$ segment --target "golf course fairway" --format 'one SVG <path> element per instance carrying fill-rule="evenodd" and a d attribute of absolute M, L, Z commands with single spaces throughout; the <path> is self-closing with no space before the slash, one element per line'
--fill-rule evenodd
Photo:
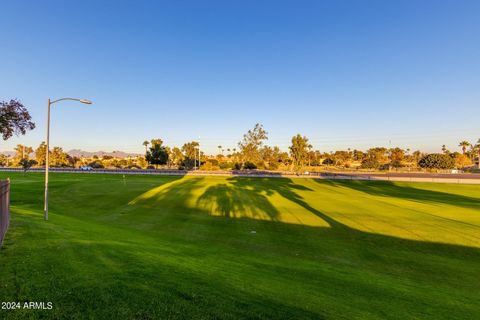
<path fill-rule="evenodd" d="M 51 302 L 53 307 L 48 310 L 21 309 L 0 311 L 0 319 L 68 318 L 75 319 L 335 319 L 480 319 L 480 186 L 447 184 L 272 178 L 83 174 L 52 173 L 50 179 L 50 204 L 49 221 L 43 221 L 43 175 L 39 173 L 18 173 L 0 172 L 0 179 L 11 178 L 11 224 L 0 252 L 0 302 Z"/>

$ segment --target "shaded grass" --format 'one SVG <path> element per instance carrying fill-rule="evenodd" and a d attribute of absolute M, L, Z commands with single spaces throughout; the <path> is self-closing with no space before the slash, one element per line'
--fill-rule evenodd
<path fill-rule="evenodd" d="M 12 225 L 0 254 L 0 301 L 53 301 L 54 309 L 45 311 L 31 310 L 1 311 L 1 315 L 13 319 L 35 318 L 118 319 L 198 318 L 385 319 L 471 319 L 480 318 L 480 286 L 478 278 L 480 267 L 480 191 L 477 186 L 350 181 L 329 181 L 308 179 L 128 176 L 125 181 L 119 175 L 53 174 L 51 185 L 51 219 L 47 224 L 42 219 L 42 176 L 36 174 L 12 175 Z"/>

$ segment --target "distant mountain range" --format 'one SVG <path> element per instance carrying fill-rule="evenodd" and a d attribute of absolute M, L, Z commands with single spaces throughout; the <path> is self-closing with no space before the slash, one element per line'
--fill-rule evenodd
<path fill-rule="evenodd" d="M 15 154 L 15 152 L 13 151 L 3 151 L 5 152 L 0 152 L 0 154 L 4 154 L 4 155 L 13 157 Z"/>
<path fill-rule="evenodd" d="M 131 156 L 137 156 L 142 154 L 134 153 L 129 153 L 121 151 L 114 151 L 110 152 L 102 151 L 91 152 L 85 151 L 78 149 L 73 149 L 67 152 L 70 156 L 75 157 L 92 157 L 95 155 L 99 157 L 104 156 L 111 156 L 119 158 L 123 158 Z"/>

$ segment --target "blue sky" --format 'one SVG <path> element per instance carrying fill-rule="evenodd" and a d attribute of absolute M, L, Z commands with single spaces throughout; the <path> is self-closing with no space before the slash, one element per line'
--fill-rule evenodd
<path fill-rule="evenodd" d="M 65 149 L 143 151 L 143 140 L 160 137 L 168 146 L 199 139 L 206 152 L 215 152 L 217 144 L 233 149 L 245 132 L 260 121 L 270 134 L 269 144 L 287 148 L 292 135 L 300 133 L 308 136 L 315 148 L 322 151 L 392 145 L 437 152 L 443 143 L 453 150 L 463 138 L 475 142 L 480 136 L 480 1 L 136 1 L 4 1 L 0 2 L 0 40 L 0 100 L 19 98 L 30 110 L 38 128 L 23 137 L 16 137 L 0 144 L 0 151 L 11 150 L 18 142 L 36 147 L 45 137 L 46 99 L 70 96 L 94 100 L 92 107 L 68 102 L 55 105 L 52 114 L 51 144 L 61 146 Z"/>

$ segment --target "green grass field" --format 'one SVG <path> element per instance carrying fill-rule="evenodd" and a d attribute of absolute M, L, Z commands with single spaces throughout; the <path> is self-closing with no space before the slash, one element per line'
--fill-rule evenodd
<path fill-rule="evenodd" d="M 464 185 L 270 178 L 132 176 L 85 174 L 51 174 L 50 221 L 43 221 L 43 176 L 35 173 L 21 174 L 1 172 L 0 178 L 12 177 L 12 222 L 0 255 L 0 301 L 51 301 L 53 310 L 0 310 L 1 319 L 55 318 L 84 319 L 149 319 L 170 318 L 189 319 L 236 318 L 292 319 L 480 319 L 480 186 Z"/>

